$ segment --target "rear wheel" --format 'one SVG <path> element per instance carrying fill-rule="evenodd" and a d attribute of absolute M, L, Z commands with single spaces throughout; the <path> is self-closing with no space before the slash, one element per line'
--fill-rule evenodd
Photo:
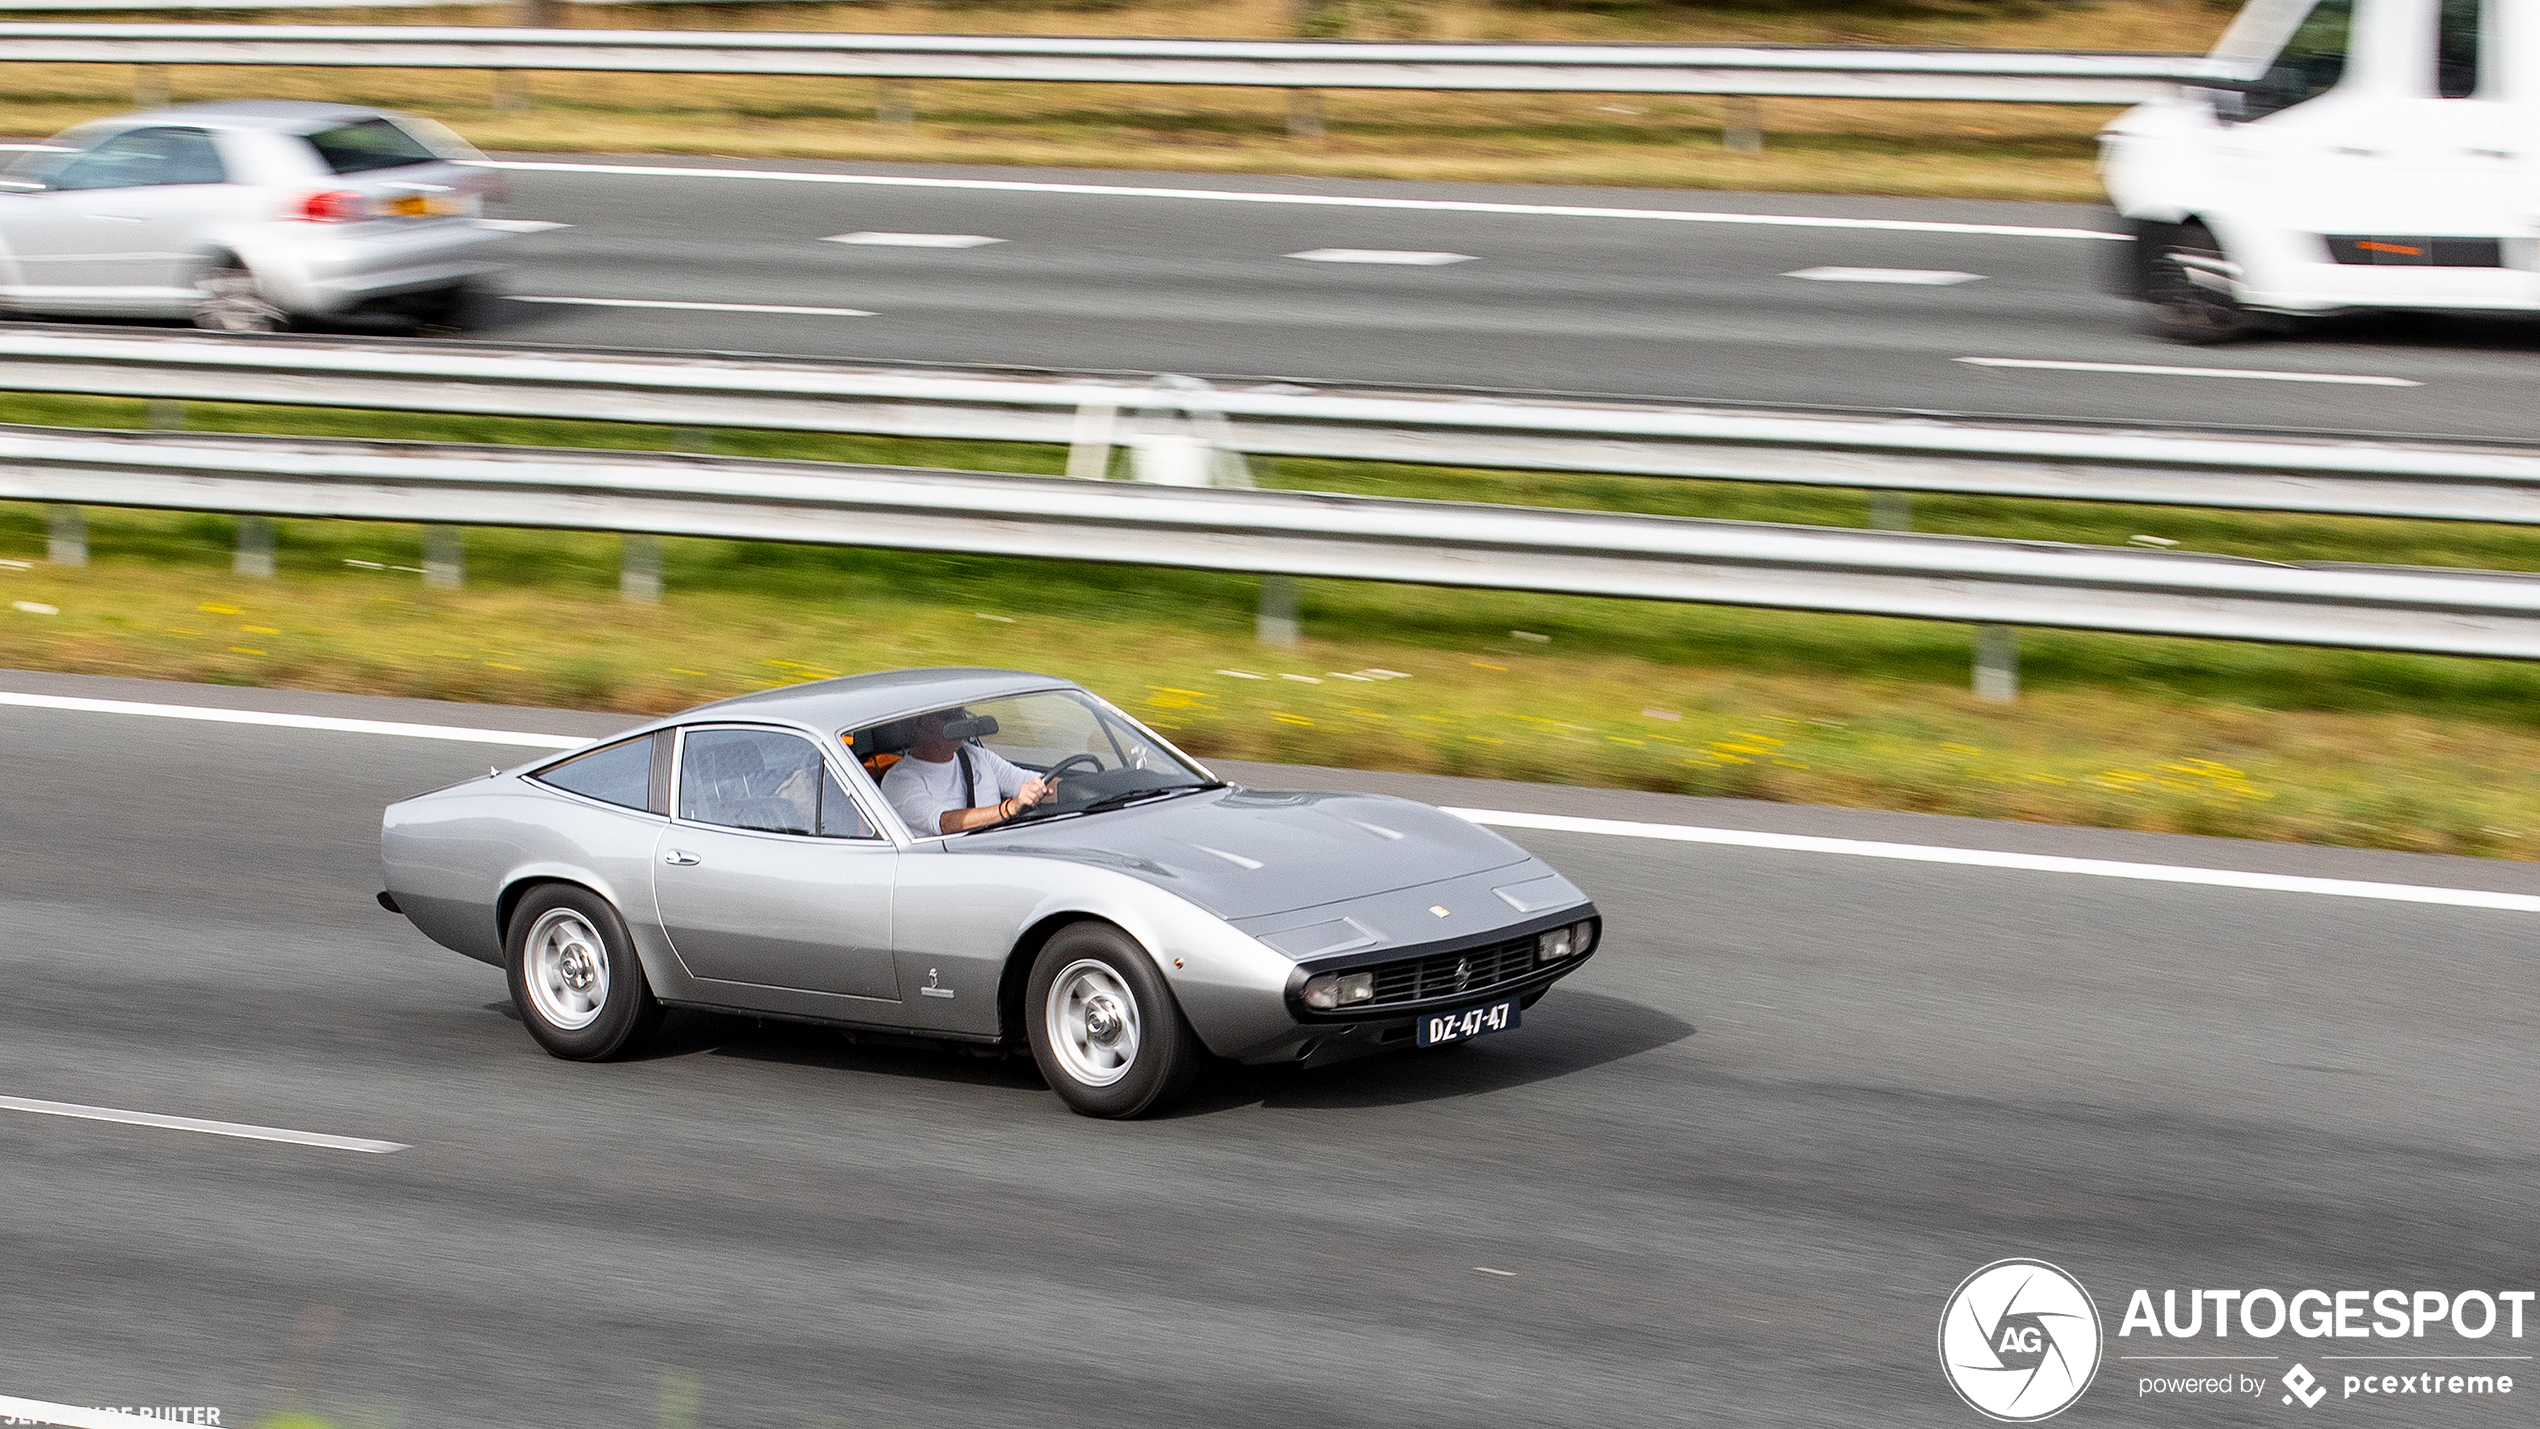
<path fill-rule="evenodd" d="M 620 916 L 606 900 L 579 886 L 551 885 L 531 891 L 514 913 L 507 941 L 507 967 L 512 997 L 528 1031 L 551 1055 L 574 1060 L 602 1060 L 637 1051 L 659 1026 L 664 1009 L 653 996 Z"/>
<path fill-rule="evenodd" d="M 192 323 L 198 328 L 212 331 L 242 333 L 278 331 L 288 323 L 283 311 L 263 296 L 252 272 L 234 258 L 225 256 L 214 261 L 195 282 L 199 298 Z"/>
<path fill-rule="evenodd" d="M 2149 239 L 2153 246 L 2144 263 L 2144 289 L 2155 310 L 2154 326 L 2158 335 L 2184 344 L 2207 345 L 2237 341 L 2262 331 L 2263 319 L 2240 304 L 2232 292 L 2240 270 L 2225 255 L 2218 240 L 2203 223 L 2190 221 Z"/>
<path fill-rule="evenodd" d="M 1105 923 L 1077 923 L 1057 933 L 1037 957 L 1025 991 L 1027 1032 L 1037 1065 L 1054 1092 L 1075 1111 L 1092 1117 L 1127 1118 L 1165 1109 L 1185 1094 L 1206 1055 L 1151 957 L 1125 934 Z"/>

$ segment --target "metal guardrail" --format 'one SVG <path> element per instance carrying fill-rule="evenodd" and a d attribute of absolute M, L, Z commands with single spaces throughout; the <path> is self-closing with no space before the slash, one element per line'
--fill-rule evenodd
<path fill-rule="evenodd" d="M 99 336 L 0 328 L 0 390 L 1053 444 L 1069 446 L 1071 475 L 1107 475 L 1114 447 L 1128 447 L 1146 478 L 1205 485 L 1208 451 L 1461 467 L 1565 471 L 2264 511 L 2540 524 L 2540 446 L 2167 431 L 1893 415 L 1828 414 L 1633 402 L 1322 389 L 1286 382 L 1217 387 L 1189 379 L 878 367 L 796 360 L 547 351 L 442 343 L 376 343 L 325 339 Z"/>
<path fill-rule="evenodd" d="M 2540 659 L 2540 578 L 2484 572 L 2305 566 L 2100 547 L 1285 492 L 1179 489 L 1016 476 L 673 456 L 158 433 L 82 433 L 0 428 L 0 499 L 306 517 L 555 528 L 879 547 L 1729 605 L 2438 654 Z"/>
<path fill-rule="evenodd" d="M 1406 43 L 539 29 L 484 27 L 22 23 L 0 24 L 0 62 L 295 66 L 682 73 L 1358 89 L 1772 96 L 2122 105 L 2158 97 L 2209 74 L 2209 61 L 2194 55 L 1647 45 Z"/>

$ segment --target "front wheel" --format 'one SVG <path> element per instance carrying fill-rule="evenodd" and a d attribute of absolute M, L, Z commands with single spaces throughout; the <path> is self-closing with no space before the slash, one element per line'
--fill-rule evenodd
<path fill-rule="evenodd" d="M 507 967 L 512 997 L 528 1031 L 551 1055 L 574 1060 L 604 1060 L 637 1050 L 659 1025 L 664 1009 L 651 992 L 621 918 L 607 901 L 584 888 L 551 884 L 531 892 L 515 911 L 507 941 Z"/>
<path fill-rule="evenodd" d="M 1186 1092 L 1206 1054 L 1147 951 L 1113 926 L 1080 922 L 1058 932 L 1040 952 L 1027 983 L 1025 1000 L 1027 1031 L 1035 1060 L 1047 1083 L 1071 1109 L 1091 1117 L 1128 1118 L 1165 1109 Z"/>
<path fill-rule="evenodd" d="M 2238 341 L 2262 331 L 2263 319 L 2242 305 L 2233 294 L 2240 270 L 2225 254 L 2214 234 L 2204 224 L 2191 221 L 2142 240 L 2152 243 L 2142 274 L 2144 293 L 2155 308 L 2155 333 L 2169 340 L 2192 345 L 2210 345 Z"/>

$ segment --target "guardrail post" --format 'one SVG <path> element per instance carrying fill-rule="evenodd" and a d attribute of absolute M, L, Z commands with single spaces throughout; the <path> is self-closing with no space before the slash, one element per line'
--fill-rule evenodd
<path fill-rule="evenodd" d="M 875 116 L 878 123 L 904 126 L 913 125 L 915 120 L 910 81 L 905 79 L 881 78 L 876 80 L 876 97 Z"/>
<path fill-rule="evenodd" d="M 1133 437 L 1130 444 L 1134 479 L 1143 483 L 1184 487 L 1206 487 L 1213 484 L 1214 448 L 1205 438 L 1185 433 L 1145 433 Z"/>
<path fill-rule="evenodd" d="M 1724 145 L 1730 152 L 1751 156 L 1761 155 L 1764 145 L 1759 99 L 1750 95 L 1733 95 L 1727 97 L 1724 108 Z"/>
<path fill-rule="evenodd" d="M 463 534 L 458 527 L 432 524 L 424 529 L 424 583 L 429 588 L 455 590 L 463 586 L 464 560 Z"/>
<path fill-rule="evenodd" d="M 244 515 L 238 518 L 233 568 L 235 575 L 268 579 L 275 575 L 275 526 L 271 518 L 259 515 Z"/>
<path fill-rule="evenodd" d="M 494 96 L 494 107 L 498 112 L 513 113 L 523 112 L 531 109 L 533 96 L 530 77 L 527 72 L 515 70 L 497 70 L 493 74 Z"/>
<path fill-rule="evenodd" d="M 1973 691 L 1980 700 L 2008 703 L 2016 701 L 2018 686 L 2017 653 L 2017 633 L 2014 627 L 1986 624 L 1975 626 Z"/>
<path fill-rule="evenodd" d="M 88 563 L 87 530 L 83 511 L 77 506 L 56 505 L 50 509 L 47 551 L 47 560 L 55 565 L 84 566 Z"/>
<path fill-rule="evenodd" d="M 1289 137 L 1300 139 L 1319 139 L 1325 137 L 1326 131 L 1322 91 L 1310 88 L 1292 88 L 1287 91 L 1288 100 L 1287 127 Z"/>
<path fill-rule="evenodd" d="M 1913 530 L 1911 498 L 1910 494 L 1901 492 L 1875 491 L 1871 494 L 1870 509 L 1870 524 L 1873 529 L 1895 531 L 1909 531 Z"/>
<path fill-rule="evenodd" d="M 1076 407 L 1071 433 L 1066 476 L 1082 480 L 1102 480 L 1108 478 L 1118 408 L 1113 404 L 1087 403 Z"/>
<path fill-rule="evenodd" d="M 661 547 L 658 536 L 646 533 L 629 533 L 623 536 L 621 595 L 623 600 L 636 603 L 659 603 L 663 592 Z"/>
<path fill-rule="evenodd" d="M 1300 638 L 1299 589 L 1295 577 L 1280 575 L 1264 575 L 1261 579 L 1256 627 L 1257 640 L 1265 645 L 1294 646 Z"/>
<path fill-rule="evenodd" d="M 134 100 L 136 109 L 148 110 L 167 106 L 171 100 L 170 69 L 163 65 L 136 65 L 134 69 Z"/>
<path fill-rule="evenodd" d="M 186 406 L 182 401 L 154 398 L 146 402 L 145 421 L 150 430 L 179 431 L 186 429 L 188 422 Z"/>

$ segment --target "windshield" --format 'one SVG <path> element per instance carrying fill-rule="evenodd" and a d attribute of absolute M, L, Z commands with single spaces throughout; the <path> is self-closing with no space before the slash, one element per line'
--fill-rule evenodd
<path fill-rule="evenodd" d="M 980 701 L 853 731 L 846 741 L 912 831 L 924 836 L 939 832 L 941 815 L 959 809 L 997 805 L 1033 777 L 1052 785 L 1050 797 L 1002 822 L 1015 823 L 1088 812 L 1218 784 L 1177 750 L 1099 699 L 1080 691 L 1052 691 Z M 921 757 L 930 751 L 944 756 L 932 762 Z"/>

